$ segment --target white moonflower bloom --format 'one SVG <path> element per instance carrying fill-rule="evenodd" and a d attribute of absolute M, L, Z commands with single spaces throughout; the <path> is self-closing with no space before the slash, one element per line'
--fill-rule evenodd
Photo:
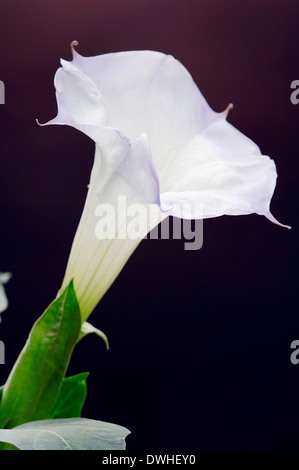
<path fill-rule="evenodd" d="M 209 106 L 185 67 L 172 56 L 152 51 L 133 51 L 110 53 L 94 57 L 83 57 L 73 49 L 73 61 L 60 60 L 62 67 L 56 71 L 55 83 L 58 112 L 56 117 L 46 124 L 70 125 L 88 135 L 95 143 L 95 157 L 86 202 L 71 250 L 62 289 L 73 279 L 84 322 L 115 279 L 142 238 L 160 221 L 169 215 L 190 219 L 202 219 L 227 215 L 259 214 L 280 225 L 270 212 L 270 202 L 275 188 L 277 175 L 275 164 L 268 156 L 262 155 L 257 145 L 225 120 L 230 107 L 223 113 L 214 112 Z M 139 238 L 133 236 L 133 228 L 126 228 L 126 216 L 124 208 L 119 204 L 120 196 L 128 208 L 138 204 L 152 210 L 148 221 L 143 220 Z M 98 226 L 100 216 L 106 206 L 115 208 L 113 212 L 106 211 L 106 228 L 113 227 L 114 236 L 100 237 L 104 225 Z M 118 224 L 117 231 L 114 224 L 117 218 Z M 156 217 L 158 211 L 161 215 L 160 219 Z"/>

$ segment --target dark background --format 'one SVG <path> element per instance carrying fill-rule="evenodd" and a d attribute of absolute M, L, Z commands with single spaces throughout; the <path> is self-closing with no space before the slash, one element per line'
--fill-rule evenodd
<path fill-rule="evenodd" d="M 0 107 L 1 164 L 0 181 L 0 203 L 1 225 L 0 239 L 1 271 L 11 271 L 14 275 L 7 287 L 10 305 L 0 326 L 0 338 L 6 346 L 6 364 L 0 366 L 0 382 L 4 383 L 33 323 L 56 295 L 61 283 L 71 244 L 83 206 L 93 158 L 93 143 L 84 135 L 68 127 L 37 127 L 35 117 L 44 122 L 57 115 L 53 79 L 60 57 L 71 60 L 69 44 L 74 39 L 79 41 L 78 51 L 86 56 L 122 50 L 151 49 L 174 55 L 185 65 L 213 109 L 220 112 L 231 102 L 235 104 L 228 120 L 258 144 L 263 152 L 275 160 L 279 176 L 271 210 L 279 220 L 292 226 L 289 232 L 256 215 L 211 219 L 204 222 L 204 247 L 196 252 L 184 251 L 182 240 L 144 240 L 90 318 L 91 322 L 108 334 L 111 349 L 107 352 L 102 341 L 91 334 L 78 345 L 72 358 L 68 374 L 90 371 L 84 416 L 124 425 L 133 432 L 127 440 L 127 449 L 266 449 L 299 448 L 299 367 L 290 362 L 291 342 L 299 338 L 298 287 L 298 197 L 299 107 L 290 103 L 290 83 L 299 77 L 299 39 L 298 26 L 299 4 L 297 0 L 226 0 L 26 0 L 0 0 L 0 78 L 6 85 L 6 104 Z"/>

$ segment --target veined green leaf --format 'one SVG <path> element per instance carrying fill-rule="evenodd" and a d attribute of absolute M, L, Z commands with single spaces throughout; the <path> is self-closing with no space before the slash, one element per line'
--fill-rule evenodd
<path fill-rule="evenodd" d="M 60 419 L 36 421 L 24 424 L 11 429 L 0 429 L 0 441 L 7 443 L 12 444 L 21 450 L 125 450 L 125 439 L 130 432 L 128 429 L 114 424 L 82 418 L 75 418 L 73 419 Z"/>
<path fill-rule="evenodd" d="M 52 409 L 61 383 L 64 377 L 72 351 L 77 341 L 81 325 L 80 311 L 72 281 L 58 298 L 54 300 L 33 326 L 26 343 L 18 358 L 4 387 L 0 407 L 0 428 L 11 428 L 32 421 L 49 418 Z"/>

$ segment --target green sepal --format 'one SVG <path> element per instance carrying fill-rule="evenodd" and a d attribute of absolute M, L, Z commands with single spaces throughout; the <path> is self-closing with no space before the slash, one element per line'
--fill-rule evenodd
<path fill-rule="evenodd" d="M 77 341 L 81 325 L 81 316 L 72 281 L 67 287 L 50 305 L 33 326 L 27 341 L 16 362 L 4 387 L 0 407 L 0 428 L 12 428 L 21 424 L 32 421 L 47 419 L 51 412 L 57 396 L 61 382 L 64 377 L 73 350 Z"/>
<path fill-rule="evenodd" d="M 109 350 L 109 342 L 107 337 L 104 332 L 103 332 L 92 325 L 88 322 L 84 322 L 81 327 L 78 339 L 79 342 L 82 338 L 91 333 L 94 333 L 100 337 L 104 342 L 106 346 L 106 349 Z"/>
<path fill-rule="evenodd" d="M 49 417 L 51 419 L 55 419 L 74 418 L 81 417 L 82 409 L 86 399 L 87 391 L 86 380 L 89 373 L 87 372 L 85 373 L 81 373 L 77 375 L 65 378 L 62 382 L 56 399 L 52 410 Z"/>

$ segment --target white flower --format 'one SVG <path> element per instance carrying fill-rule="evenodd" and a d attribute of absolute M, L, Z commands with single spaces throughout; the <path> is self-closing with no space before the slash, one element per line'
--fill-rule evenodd
<path fill-rule="evenodd" d="M 270 203 L 275 187 L 277 175 L 274 162 L 267 156 L 262 155 L 257 145 L 226 121 L 229 106 L 224 113 L 216 113 L 210 108 L 188 72 L 183 65 L 171 56 L 151 51 L 132 51 L 106 54 L 88 58 L 82 57 L 73 48 L 73 61 L 60 60 L 62 67 L 56 72 L 55 81 L 58 115 L 46 124 L 64 124 L 72 126 L 88 135 L 96 143 L 95 158 L 85 205 L 72 248 L 62 288 L 73 278 L 81 310 L 83 321 L 87 318 L 116 277 L 140 241 L 131 237 L 99 240 L 95 235 L 95 229 L 98 219 L 96 214 L 104 203 L 112 204 L 120 224 L 124 223 L 124 212 L 117 206 L 119 196 L 125 196 L 127 204 L 140 203 L 147 208 L 152 207 L 161 212 L 163 219 L 168 215 L 191 218 L 208 218 L 224 215 L 259 214 L 280 225 L 270 212 Z M 158 222 L 152 220 L 150 225 L 144 227 L 144 236 Z M 189 213 L 183 213 L 184 204 L 192 208 Z"/>
<path fill-rule="evenodd" d="M 3 284 L 6 284 L 11 278 L 11 273 L 7 272 L 0 272 L 0 314 L 8 308 L 8 301 Z M 1 316 L 0 318 L 0 323 L 1 321 Z"/>

